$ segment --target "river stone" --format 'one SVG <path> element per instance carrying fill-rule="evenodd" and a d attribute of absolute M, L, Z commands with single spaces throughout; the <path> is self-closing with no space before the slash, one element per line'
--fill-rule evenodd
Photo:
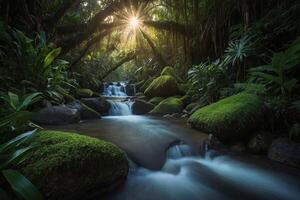
<path fill-rule="evenodd" d="M 270 146 L 272 141 L 271 140 L 271 134 L 266 132 L 260 132 L 256 134 L 249 140 L 247 147 L 250 152 L 256 154 L 266 154 L 268 151 L 269 146 Z"/>
<path fill-rule="evenodd" d="M 37 112 L 33 118 L 33 122 L 38 124 L 49 125 L 62 125 L 76 123 L 80 121 L 80 114 L 78 110 L 76 109 L 72 109 L 68 107 L 64 106 L 52 106 L 41 109 L 39 112 Z"/>
<path fill-rule="evenodd" d="M 136 99 L 132 106 L 132 110 L 133 114 L 139 115 L 143 115 L 146 114 L 151 111 L 154 107 L 154 105 L 145 101 L 140 99 Z"/>
<path fill-rule="evenodd" d="M 81 99 L 82 104 L 83 103 L 94 110 L 103 115 L 107 115 L 109 112 L 111 105 L 104 97 L 98 97 L 96 98 L 85 98 Z"/>
<path fill-rule="evenodd" d="M 85 120 L 88 119 L 99 119 L 101 118 L 101 114 L 84 104 L 79 101 L 80 100 L 76 100 L 72 102 L 67 105 L 67 107 L 71 108 L 72 109 L 77 109 L 80 113 L 80 118 Z"/>
<path fill-rule="evenodd" d="M 287 138 L 280 138 L 273 141 L 270 148 L 269 147 L 268 155 L 269 159 L 282 163 L 296 167 L 300 168 L 300 144 L 292 141 Z"/>

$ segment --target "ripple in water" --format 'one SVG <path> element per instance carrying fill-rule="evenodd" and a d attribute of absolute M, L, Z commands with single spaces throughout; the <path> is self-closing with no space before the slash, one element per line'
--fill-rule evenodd
<path fill-rule="evenodd" d="M 192 200 L 201 199 L 205 200 L 226 199 L 268 199 L 296 200 L 300 199 L 299 182 L 295 178 L 261 169 L 252 165 L 237 161 L 228 156 L 220 155 L 214 151 L 210 151 L 206 153 L 205 157 L 199 157 L 193 156 L 193 152 L 189 146 L 184 144 L 180 144 L 171 147 L 167 152 L 167 159 L 165 164 L 160 171 L 153 171 L 137 166 L 133 163 L 130 164 L 131 167 L 128 178 L 124 186 L 120 190 L 109 196 L 109 199 L 157 200 L 163 199 L 178 200 Z"/>

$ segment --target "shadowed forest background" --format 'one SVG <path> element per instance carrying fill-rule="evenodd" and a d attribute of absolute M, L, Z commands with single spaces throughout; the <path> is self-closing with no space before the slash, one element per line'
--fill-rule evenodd
<path fill-rule="evenodd" d="M 6 199 L 95 199 L 119 185 L 126 183 L 119 198 L 108 195 L 106 199 L 151 199 L 126 192 L 129 187 L 134 187 L 134 177 L 129 171 L 133 163 L 148 170 L 164 170 L 176 150 L 181 152 L 179 158 L 204 154 L 206 159 L 209 148 L 223 153 L 232 150 L 258 156 L 267 162 L 273 162 L 283 174 L 291 169 L 299 178 L 300 154 L 300 17 L 300 1 L 294 0 L 97 0 L 0 0 L 0 145 L 0 197 Z M 140 127 L 143 123 L 157 129 L 153 135 L 167 130 L 175 134 L 173 139 L 163 136 L 149 137 L 146 132 L 137 137 L 130 134 L 145 127 Z M 237 192 L 222 192 L 222 197 L 209 193 L 203 199 L 233 199 Z M 281 199 L 297 199 L 298 192 L 277 193 Z M 196 199 L 200 197 L 186 196 L 185 190 L 179 192 L 177 199 Z M 154 193 L 156 199 L 172 199 L 168 193 Z M 119 119 L 111 122 L 109 116 L 121 116 L 126 122 Z M 257 199 L 256 193 L 251 193 L 248 199 Z M 148 152 L 150 147 L 157 148 L 157 152 Z M 157 162 L 151 161 L 150 156 L 157 156 Z M 137 115 L 145 115 L 145 118 L 133 118 Z M 153 141 L 161 141 L 155 146 L 151 146 Z M 262 199 L 272 198 L 273 192 Z M 125 127 L 139 127 L 128 131 Z M 68 132 L 79 132 L 86 136 Z M 186 146 L 192 150 L 187 153 Z M 243 191 L 246 197 L 249 191 Z M 226 182 L 228 189 L 232 186 Z"/>

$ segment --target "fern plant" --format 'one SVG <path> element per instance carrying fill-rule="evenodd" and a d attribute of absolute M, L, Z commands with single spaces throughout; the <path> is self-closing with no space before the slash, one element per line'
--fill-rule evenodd
<path fill-rule="evenodd" d="M 267 65 L 257 67 L 251 69 L 251 81 L 257 82 L 265 84 L 268 88 L 273 94 L 279 94 L 282 96 L 287 96 L 291 95 L 292 91 L 296 89 L 298 81 L 296 77 L 295 78 L 291 77 L 289 73 L 295 68 L 299 67 L 300 61 L 300 38 L 293 42 L 287 50 L 280 52 L 276 53 L 273 55 L 271 63 Z"/>

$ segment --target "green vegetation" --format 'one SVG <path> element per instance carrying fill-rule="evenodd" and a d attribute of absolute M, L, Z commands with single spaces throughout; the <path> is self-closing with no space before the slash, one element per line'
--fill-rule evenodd
<path fill-rule="evenodd" d="M 149 97 L 168 97 L 173 96 L 179 94 L 179 90 L 178 85 L 175 78 L 171 76 L 167 75 L 163 75 L 165 76 L 161 76 L 153 80 L 153 81 L 150 85 L 145 91 L 145 95 Z"/>
<path fill-rule="evenodd" d="M 163 115 L 167 114 L 180 113 L 183 109 L 183 102 L 178 98 L 174 97 L 170 97 L 160 102 L 150 113 L 150 114 L 157 115 Z"/>
<path fill-rule="evenodd" d="M 52 131 L 41 131 L 33 137 L 32 142 L 38 144 L 38 145 L 34 151 L 28 152 L 23 159 L 22 163 L 15 167 L 22 171 L 40 190 L 44 194 L 46 198 L 63 198 L 71 194 L 79 194 L 85 191 L 89 191 L 96 188 L 100 188 L 104 189 L 120 181 L 124 180 L 128 172 L 128 164 L 125 154 L 113 144 L 89 137 L 71 133 Z"/>
<path fill-rule="evenodd" d="M 225 142 L 234 141 L 241 139 L 246 139 L 253 130 L 259 128 L 260 123 L 263 119 L 263 102 L 260 98 L 255 95 L 246 93 L 241 93 L 221 100 L 208 106 L 198 109 L 189 119 L 189 123 L 194 127 L 198 129 L 206 132 L 215 134 L 218 138 Z"/>
<path fill-rule="evenodd" d="M 158 105 L 161 101 L 165 100 L 161 97 L 154 97 L 148 101 L 150 102 L 148 103 L 151 103 L 155 105 Z"/>
<path fill-rule="evenodd" d="M 22 134 L 12 139 L 7 142 L 0 145 L 0 154 L 1 160 L 0 167 L 1 175 L 0 184 L 1 182 L 0 192 L 1 198 L 8 199 L 10 195 L 2 188 L 5 183 L 1 181 L 4 179 L 9 184 L 11 188 L 17 196 L 24 198 L 26 200 L 30 200 L 34 199 L 38 200 L 43 199 L 41 194 L 33 184 L 24 176 L 20 172 L 16 170 L 10 169 L 10 165 L 21 163 L 24 156 L 30 152 L 35 146 L 33 145 L 21 146 L 21 144 L 29 140 L 33 135 L 36 131 L 31 131 Z"/>

